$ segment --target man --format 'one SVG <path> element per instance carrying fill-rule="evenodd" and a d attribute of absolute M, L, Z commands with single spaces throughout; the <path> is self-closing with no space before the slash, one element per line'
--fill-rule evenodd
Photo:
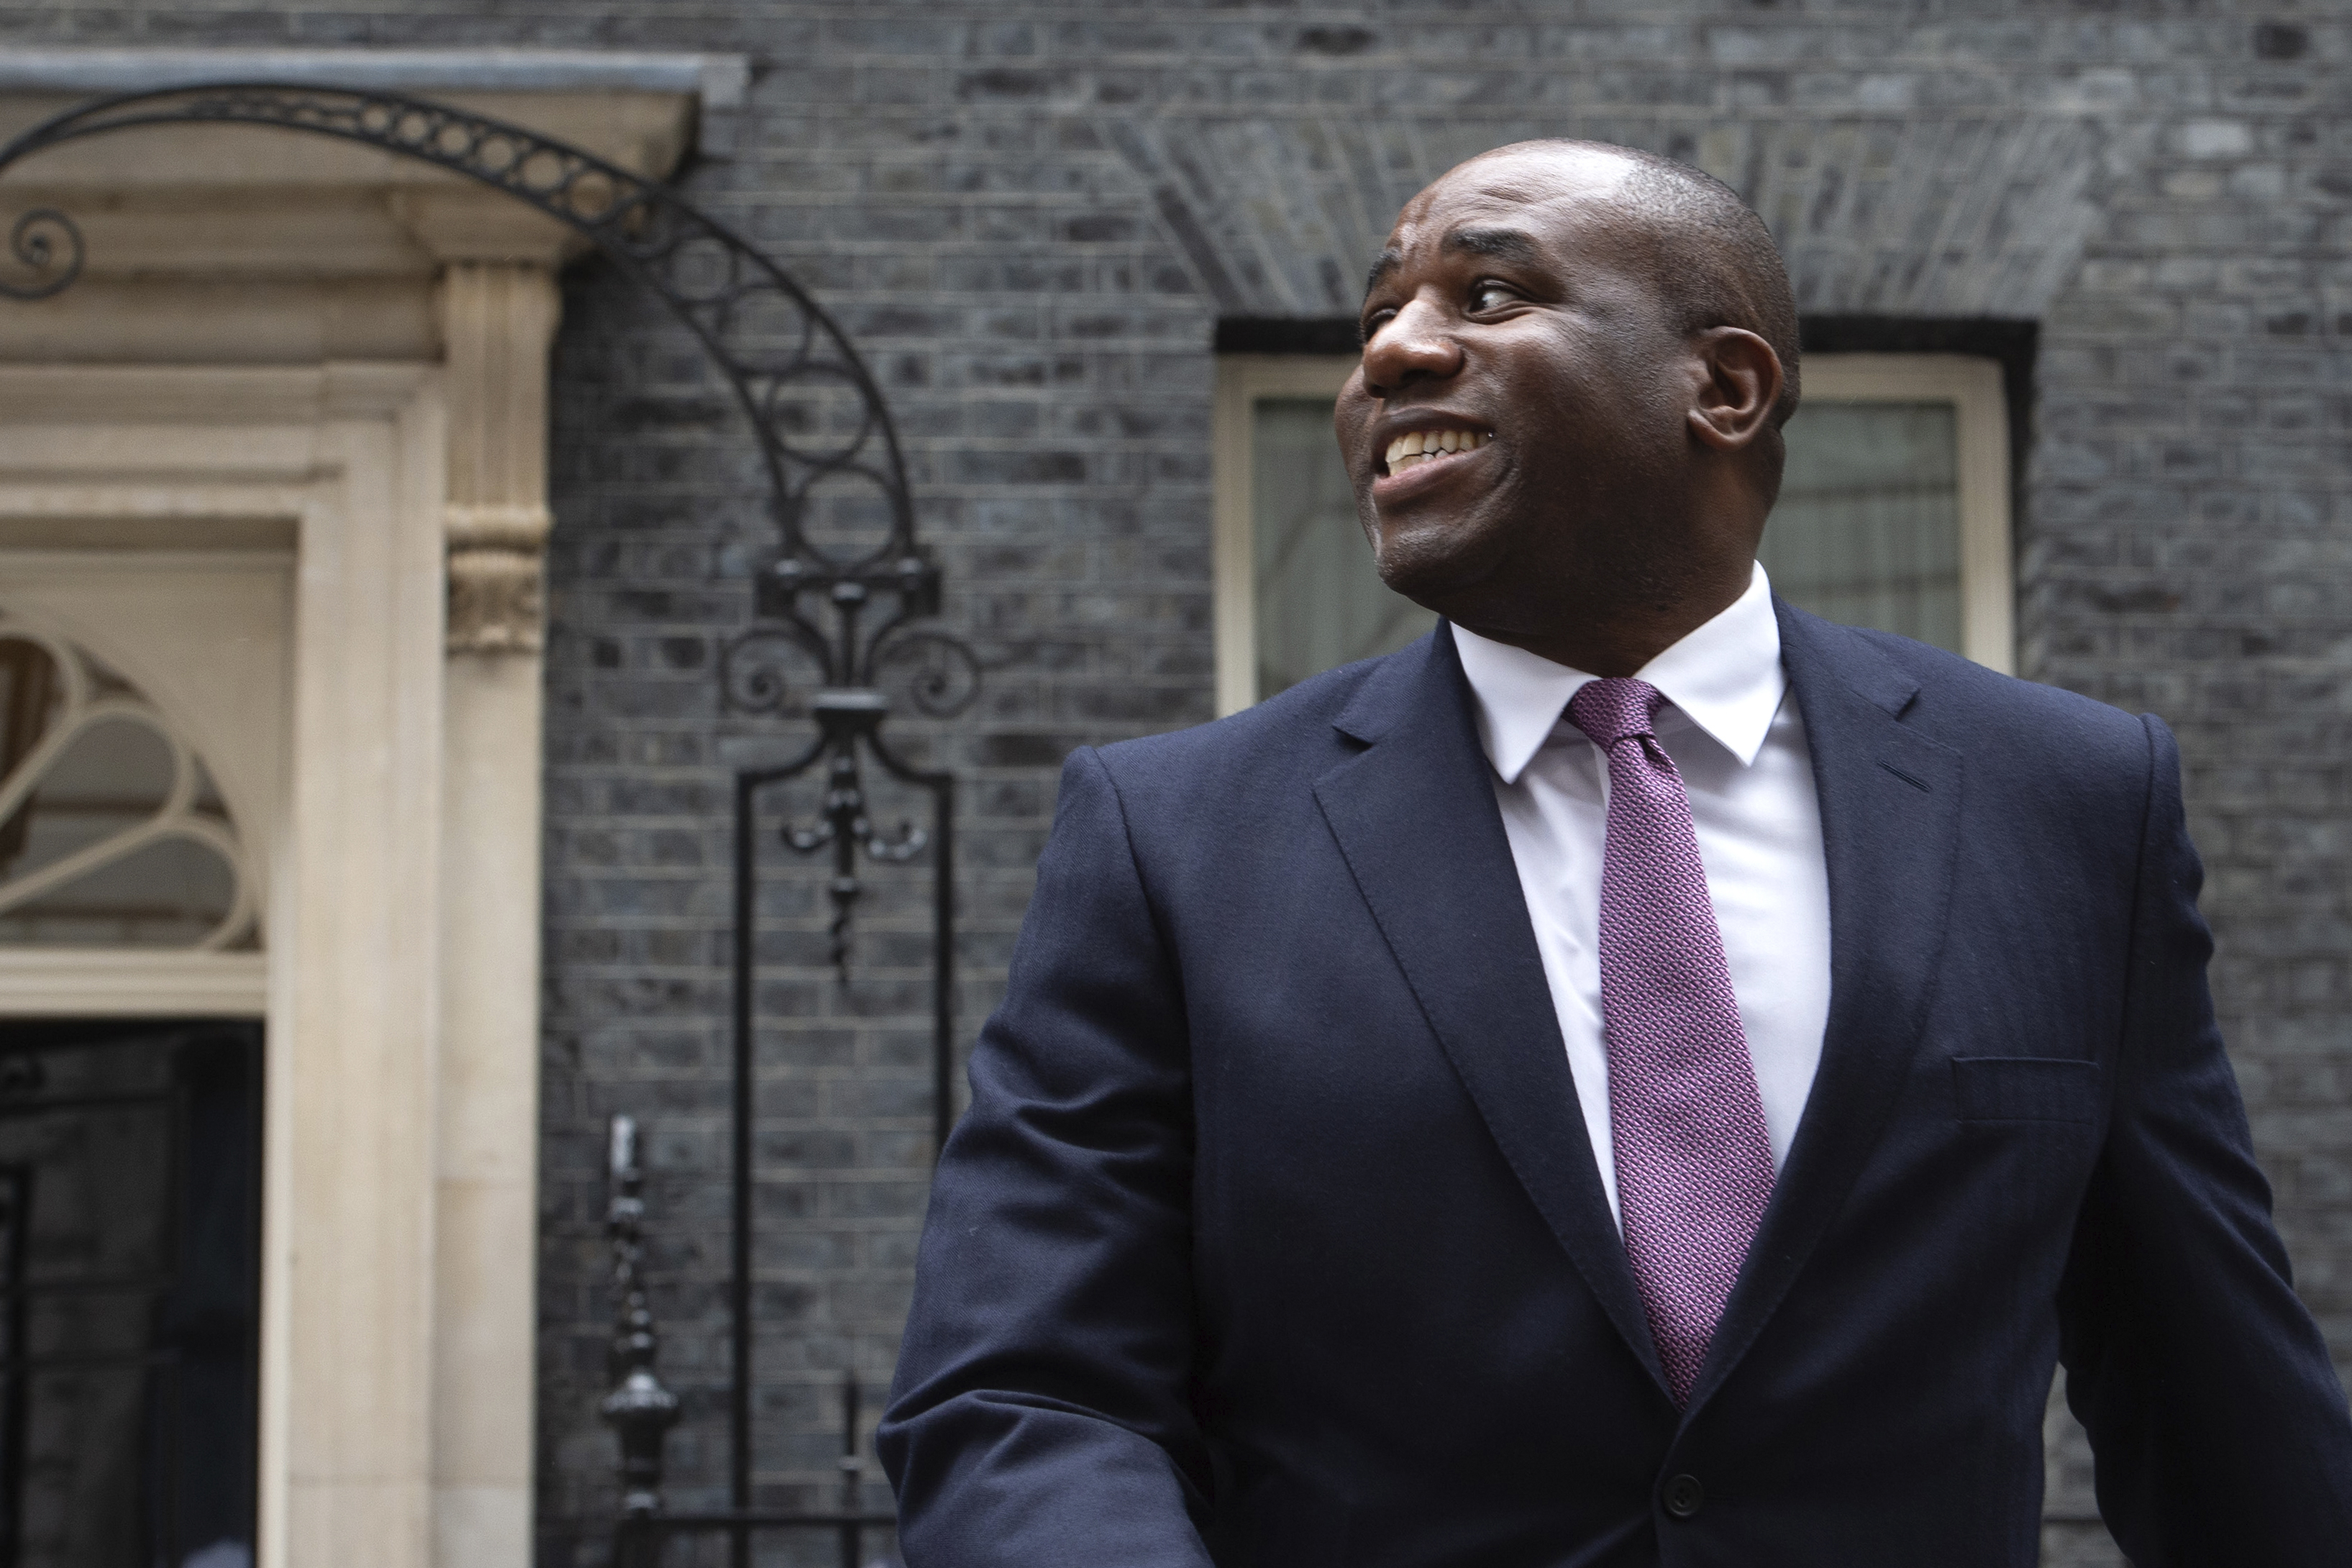
<path fill-rule="evenodd" d="M 1003 1004 L 974 1053 L 971 1105 L 940 1164 L 883 1455 L 898 1485 L 911 1568 L 1596 1568 L 1617 1565 L 2026 1568 L 2038 1555 L 2043 1398 L 2057 1361 L 2096 1450 L 2103 1511 L 2137 1564 L 2337 1565 L 2352 1556 L 2352 1423 L 2316 1330 L 2296 1300 L 2210 1012 L 2174 744 L 2161 723 L 2000 676 L 1899 637 L 1832 626 L 1772 599 L 1754 560 L 1797 393 L 1794 306 L 1766 232 L 1727 190 L 1664 159 L 1587 143 L 1528 143 L 1473 160 L 1414 199 L 1374 269 L 1338 428 L 1383 578 L 1446 621 L 1403 653 L 1332 672 L 1218 725 L 1074 756 Z"/>

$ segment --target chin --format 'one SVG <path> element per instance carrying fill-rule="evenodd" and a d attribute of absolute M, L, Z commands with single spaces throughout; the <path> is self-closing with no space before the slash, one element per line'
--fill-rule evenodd
<path fill-rule="evenodd" d="M 1424 608 L 1451 617 L 1465 597 L 1478 597 L 1478 589 L 1494 576 L 1502 552 L 1478 534 L 1457 527 L 1422 527 L 1388 531 L 1375 536 L 1375 565 L 1385 586 Z"/>

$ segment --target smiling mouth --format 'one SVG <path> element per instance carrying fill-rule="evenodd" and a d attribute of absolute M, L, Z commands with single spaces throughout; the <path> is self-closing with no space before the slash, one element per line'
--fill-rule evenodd
<path fill-rule="evenodd" d="M 1385 452 L 1381 469 L 1382 475 L 1399 475 L 1436 460 L 1475 451 L 1493 441 L 1493 434 L 1465 427 L 1445 427 L 1405 433 L 1391 442 Z"/>

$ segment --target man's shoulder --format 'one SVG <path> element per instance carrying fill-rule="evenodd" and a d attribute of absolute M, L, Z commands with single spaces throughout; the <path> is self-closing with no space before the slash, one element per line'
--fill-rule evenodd
<path fill-rule="evenodd" d="M 1358 661 L 1320 673 L 1236 713 L 1191 728 L 1117 742 L 1101 749 L 1106 762 L 1122 769 L 1153 771 L 1234 763 L 1252 758 L 1287 755 L 1303 749 L 1319 752 L 1328 745 L 1336 723 L 1367 681 L 1390 661 L 1415 657 L 1421 647 L 1416 644 L 1402 652 Z"/>
<path fill-rule="evenodd" d="M 2149 757 L 2149 731 L 2140 719 L 2116 706 L 2079 693 L 2000 673 L 1952 652 L 1888 632 L 1838 625 L 1796 612 L 1818 646 L 1837 651 L 1841 673 L 1861 671 L 1878 700 L 1902 703 L 1905 727 L 1983 761 L 2071 773 L 2145 778 Z"/>
<path fill-rule="evenodd" d="M 1191 728 L 1113 743 L 1101 748 L 1097 755 L 1121 790 L 1172 790 L 1192 797 L 1258 791 L 1284 776 L 1310 779 L 1357 752 L 1340 728 L 1342 718 L 1368 685 L 1402 662 L 1418 662 L 1431 656 L 1426 637 L 1401 651 L 1345 665 L 1313 677 L 1234 714 Z"/>

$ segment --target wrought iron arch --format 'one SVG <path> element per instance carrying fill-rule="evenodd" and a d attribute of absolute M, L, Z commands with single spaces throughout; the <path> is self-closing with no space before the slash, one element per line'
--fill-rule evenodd
<path fill-rule="evenodd" d="M 917 539 L 914 510 L 894 419 L 885 399 L 840 325 L 773 260 L 667 186 L 576 148 L 481 114 L 388 92 L 271 84 L 226 84 L 112 95 L 58 112 L 0 147 L 0 173 L 45 150 L 95 136 L 154 126 L 254 125 L 338 138 L 436 165 L 521 201 L 583 237 L 630 279 L 659 299 L 695 335 L 725 379 L 762 450 L 779 547 L 764 574 L 760 609 L 803 644 L 830 686 L 870 685 L 876 655 L 907 620 L 938 613 L 939 571 Z M 86 243 L 71 217 L 53 207 L 20 215 L 10 228 L 14 258 L 37 276 L 30 283 L 0 279 L 0 293 L 18 300 L 46 299 L 70 286 L 86 261 Z M 830 477 L 869 482 L 887 504 L 887 538 L 846 557 L 824 550 L 808 536 L 806 508 L 813 487 Z M 846 437 L 803 429 L 808 406 L 794 396 L 836 383 L 854 392 L 857 423 Z M 831 637 L 801 612 L 806 596 L 828 598 L 839 612 Z M 764 312 L 769 339 L 788 342 L 782 352 L 751 350 L 739 341 Z M 728 683 L 737 705 L 758 707 L 771 689 L 739 678 Z M 878 594 L 894 599 L 896 613 L 860 632 L 865 605 Z"/>
<path fill-rule="evenodd" d="M 846 984 L 852 913 L 863 892 L 858 855 L 890 863 L 929 854 L 933 880 L 933 1118 L 936 1152 L 952 1120 L 954 777 L 914 765 L 883 740 L 885 669 L 902 669 L 911 706 L 930 718 L 954 718 L 977 697 L 981 664 L 961 639 L 914 625 L 940 612 L 941 572 L 920 539 L 897 427 L 878 385 L 838 322 L 769 257 L 667 185 L 517 124 L 399 93 L 292 83 L 228 82 L 108 95 L 56 113 L 0 147 L 0 174 L 47 149 L 121 131 L 204 124 L 269 128 L 335 138 L 424 162 L 499 191 L 572 228 L 629 280 L 660 300 L 692 333 L 730 389 L 763 455 L 774 543 L 755 569 L 753 624 L 723 642 L 718 665 L 723 710 L 782 715 L 791 692 L 772 657 L 786 646 L 812 659 L 822 681 L 810 704 L 818 733 L 788 763 L 736 772 L 732 975 L 733 1168 L 730 1510 L 662 1518 L 660 1447 L 679 1405 L 651 1372 L 657 1344 L 639 1272 L 642 1203 L 634 1131 L 615 1131 L 612 1229 L 620 1305 L 613 1351 L 614 1392 L 602 1407 L 624 1445 L 624 1548 L 634 1557 L 670 1529 L 724 1532 L 738 1567 L 749 1564 L 753 1530 L 803 1525 L 837 1529 L 853 1553 L 861 1530 L 892 1521 L 856 1504 L 856 1384 L 845 1385 L 845 1502 L 839 1512 L 803 1514 L 755 1511 L 751 1489 L 751 1262 L 757 852 L 762 795 L 824 766 L 826 790 L 814 826 L 779 823 L 778 840 L 793 852 L 830 858 L 831 960 Z M 9 253 L 30 279 L 0 279 L 0 297 L 34 301 L 68 289 L 88 259 L 85 238 L 68 213 L 36 207 L 11 224 Z M 865 489 L 885 521 L 870 547 L 828 547 L 813 498 L 832 480 Z M 931 795 L 932 826 L 887 834 L 871 821 L 861 774 L 867 755 L 890 775 Z"/>

